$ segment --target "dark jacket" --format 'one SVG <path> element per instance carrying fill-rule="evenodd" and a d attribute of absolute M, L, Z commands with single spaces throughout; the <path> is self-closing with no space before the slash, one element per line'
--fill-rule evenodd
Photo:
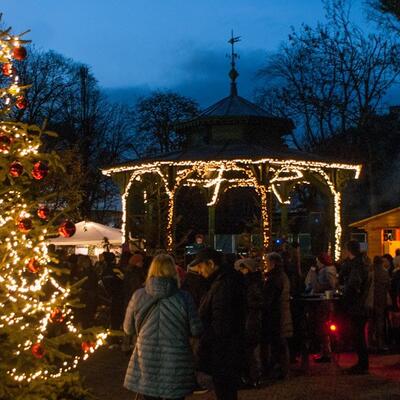
<path fill-rule="evenodd" d="M 139 289 L 143 287 L 146 279 L 146 272 L 144 268 L 136 266 L 128 265 L 125 272 L 124 277 L 123 283 L 124 301 L 125 308 L 126 308 L 133 294 Z"/>
<path fill-rule="evenodd" d="M 207 292 L 209 283 L 206 279 L 199 274 L 195 272 L 189 270 L 186 275 L 185 279 L 181 288 L 191 294 L 195 303 L 198 309 L 200 307 L 201 301 Z"/>
<path fill-rule="evenodd" d="M 128 389 L 138 393 L 157 398 L 175 399 L 184 397 L 192 392 L 195 386 L 195 375 L 194 362 L 189 339 L 192 336 L 200 336 L 202 326 L 192 299 L 189 294 L 178 289 L 176 281 L 170 278 L 152 278 L 146 283 L 146 287 L 135 292 L 129 304 L 124 321 L 124 332 L 129 335 L 138 332 L 137 342 L 127 370 L 124 385 Z"/>
<path fill-rule="evenodd" d="M 232 268 L 224 266 L 219 268 L 209 279 L 210 283 L 210 289 L 204 297 L 199 311 L 204 327 L 204 332 L 200 339 L 198 352 L 199 370 L 215 376 L 237 377 L 240 373 L 243 364 L 244 354 L 245 297 L 244 290 L 243 279 L 240 274 Z"/>
<path fill-rule="evenodd" d="M 283 267 L 277 266 L 266 274 L 266 280 L 264 286 L 264 295 L 265 309 L 263 321 L 263 340 L 270 344 L 272 338 L 288 338 L 293 336 L 293 325 L 290 307 L 290 285 L 288 277 L 284 271 Z"/>
<path fill-rule="evenodd" d="M 388 304 L 388 298 L 390 291 L 390 277 L 388 272 L 383 266 L 378 264 L 373 266 L 374 282 L 374 301 L 373 305 L 374 311 L 380 313 L 384 313 L 385 310 Z"/>
<path fill-rule="evenodd" d="M 261 272 L 257 271 L 258 272 L 252 272 L 245 275 L 244 280 L 246 291 L 246 315 L 245 332 L 246 346 L 254 346 L 260 343 L 262 331 L 262 319 L 264 308 L 263 281 Z"/>
<path fill-rule="evenodd" d="M 396 268 L 393 272 L 392 276 L 391 285 L 391 293 L 393 306 L 394 310 L 399 311 L 400 299 L 400 269 Z"/>
<path fill-rule="evenodd" d="M 344 276 L 343 281 L 344 285 L 343 298 L 343 305 L 349 314 L 356 316 L 367 316 L 368 312 L 366 304 L 369 288 L 371 284 L 369 277 L 369 268 L 364 261 L 362 255 L 360 255 L 351 260 L 350 259 L 346 260 L 341 272 Z"/>

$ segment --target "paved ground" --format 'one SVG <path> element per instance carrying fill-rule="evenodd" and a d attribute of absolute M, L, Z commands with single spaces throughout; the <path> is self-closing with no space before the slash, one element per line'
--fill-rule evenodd
<path fill-rule="evenodd" d="M 309 373 L 304 375 L 294 367 L 291 373 L 291 377 L 285 381 L 256 390 L 240 391 L 240 400 L 331 400 L 335 399 L 346 400 L 400 400 L 400 355 L 393 356 L 371 356 L 371 374 L 366 376 L 346 376 L 341 373 L 341 368 L 351 365 L 354 361 L 354 356 L 346 354 L 338 357 L 338 364 L 320 365 L 312 364 Z M 117 350 L 101 349 L 81 366 L 81 372 L 86 381 L 86 385 L 90 387 L 95 395 L 100 400 L 133 400 L 136 396 L 121 387 L 129 358 Z M 213 393 L 202 396 L 196 396 L 195 400 L 214 400 Z"/>

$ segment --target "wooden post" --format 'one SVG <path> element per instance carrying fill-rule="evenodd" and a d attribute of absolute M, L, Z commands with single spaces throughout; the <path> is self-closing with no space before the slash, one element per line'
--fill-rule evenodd
<path fill-rule="evenodd" d="M 173 251 L 175 243 L 175 232 L 174 234 L 175 223 L 174 218 L 175 220 L 175 195 L 171 193 L 170 192 L 168 200 L 167 215 L 166 243 L 168 252 L 172 252 Z"/>
<path fill-rule="evenodd" d="M 288 208 L 286 204 L 282 204 L 281 202 L 280 206 L 281 214 L 281 225 L 280 234 L 283 236 L 287 237 L 289 231 L 288 220 Z"/>
<path fill-rule="evenodd" d="M 208 239 L 210 247 L 214 248 L 215 246 L 215 213 L 216 209 L 215 206 L 209 206 L 208 209 Z"/>

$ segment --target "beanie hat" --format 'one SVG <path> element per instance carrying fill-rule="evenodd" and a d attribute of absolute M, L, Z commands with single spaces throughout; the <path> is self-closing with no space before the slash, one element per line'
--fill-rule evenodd
<path fill-rule="evenodd" d="M 333 261 L 331 257 L 328 253 L 321 253 L 317 258 L 320 263 L 326 266 L 330 266 L 333 265 Z"/>
<path fill-rule="evenodd" d="M 244 259 L 240 259 L 236 261 L 235 262 L 234 267 L 236 270 L 240 270 L 242 268 L 246 268 L 251 272 L 256 272 L 257 270 L 257 261 L 251 258 L 246 258 Z"/>

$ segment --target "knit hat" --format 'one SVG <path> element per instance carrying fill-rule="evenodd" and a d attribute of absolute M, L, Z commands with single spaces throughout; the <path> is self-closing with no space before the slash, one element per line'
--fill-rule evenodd
<path fill-rule="evenodd" d="M 134 266 L 135 266 L 143 262 L 143 255 L 138 253 L 131 256 L 129 260 L 129 265 Z"/>
<path fill-rule="evenodd" d="M 217 265 L 220 266 L 222 265 L 222 253 L 219 252 L 214 249 L 210 248 L 204 248 L 199 251 L 196 255 L 194 260 L 190 263 L 188 267 L 191 268 L 203 262 L 207 262 L 211 260 Z"/>
<path fill-rule="evenodd" d="M 330 266 L 333 265 L 333 261 L 331 257 L 328 253 L 321 253 L 317 258 L 318 261 L 322 264 L 326 266 Z"/>

